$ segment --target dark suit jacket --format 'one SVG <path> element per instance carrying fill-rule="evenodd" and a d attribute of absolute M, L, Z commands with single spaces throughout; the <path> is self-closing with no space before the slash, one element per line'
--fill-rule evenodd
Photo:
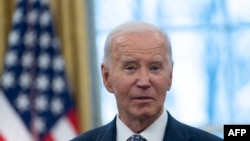
<path fill-rule="evenodd" d="M 175 119 L 168 113 L 168 121 L 165 132 L 163 141 L 222 141 L 224 140 L 214 135 L 199 129 L 184 124 L 180 122 Z M 108 124 L 95 129 L 90 130 L 71 140 L 72 141 L 116 141 L 116 117 Z"/>

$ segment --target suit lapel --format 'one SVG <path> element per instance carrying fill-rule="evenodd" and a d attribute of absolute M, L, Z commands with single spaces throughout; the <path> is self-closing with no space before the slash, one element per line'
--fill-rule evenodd
<path fill-rule="evenodd" d="M 176 141 L 183 140 L 183 139 L 179 134 L 178 127 L 180 126 L 176 125 L 179 123 L 169 114 L 169 112 L 167 112 L 168 114 L 168 121 L 166 127 L 163 141 Z"/>
<path fill-rule="evenodd" d="M 184 139 L 179 133 L 181 129 L 178 128 L 179 126 L 177 121 L 171 116 L 169 112 L 167 112 L 168 116 L 168 121 L 166 127 L 163 141 L 179 141 Z M 99 141 L 116 141 L 116 118 L 118 117 L 116 117 L 102 130 L 103 134 L 99 137 Z"/>
<path fill-rule="evenodd" d="M 107 128 L 104 128 L 102 136 L 99 138 L 99 141 L 116 141 L 116 117 L 105 127 Z"/>

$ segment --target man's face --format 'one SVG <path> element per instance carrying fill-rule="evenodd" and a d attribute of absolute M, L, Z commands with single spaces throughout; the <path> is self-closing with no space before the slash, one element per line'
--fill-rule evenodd
<path fill-rule="evenodd" d="M 163 109 L 166 95 L 166 91 L 170 89 L 172 81 L 172 65 L 168 59 L 168 51 L 164 42 L 163 43 L 164 39 L 159 36 L 152 35 L 152 33 L 128 33 L 118 39 L 113 40 L 115 41 L 114 45 L 111 49 L 111 64 L 109 67 L 102 64 L 102 71 L 103 79 L 105 86 L 109 92 L 114 93 L 117 103 L 120 118 L 130 118 L 137 119 L 150 117 L 159 116 Z"/>

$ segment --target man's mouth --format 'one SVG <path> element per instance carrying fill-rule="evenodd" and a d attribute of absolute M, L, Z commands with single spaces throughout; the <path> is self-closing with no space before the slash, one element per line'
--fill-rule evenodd
<path fill-rule="evenodd" d="M 154 100 L 152 97 L 144 96 L 138 96 L 140 97 L 135 97 L 131 100 L 134 100 L 140 102 L 148 102 Z"/>

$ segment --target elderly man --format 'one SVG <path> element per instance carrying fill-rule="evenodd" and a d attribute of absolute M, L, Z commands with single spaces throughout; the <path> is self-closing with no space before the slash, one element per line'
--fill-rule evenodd
<path fill-rule="evenodd" d="M 222 139 L 214 135 L 194 127 L 183 124 L 172 117 L 168 111 L 164 109 L 164 104 L 167 92 L 171 87 L 172 82 L 173 62 L 170 42 L 166 34 L 156 27 L 148 23 L 136 21 L 122 24 L 109 33 L 105 44 L 104 59 L 101 66 L 103 82 L 107 90 L 115 96 L 117 104 L 118 112 L 117 116 L 108 124 L 98 128 L 88 131 L 73 139 L 73 141 L 192 141 L 222 141 Z"/>

